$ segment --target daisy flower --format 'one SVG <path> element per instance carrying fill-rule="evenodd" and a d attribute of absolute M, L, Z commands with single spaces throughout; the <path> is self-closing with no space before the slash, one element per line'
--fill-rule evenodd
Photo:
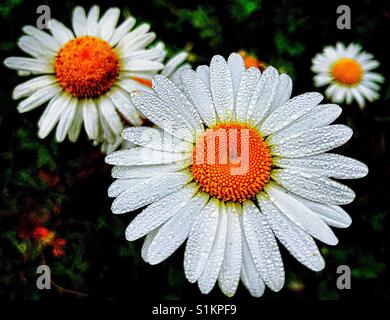
<path fill-rule="evenodd" d="M 190 64 L 185 62 L 188 57 L 188 53 L 184 51 L 178 53 L 164 63 L 164 67 L 159 73 L 169 79 L 178 86 L 180 86 L 179 74 L 181 70 L 191 68 Z M 132 145 L 127 142 L 123 145 L 124 141 L 120 135 L 117 136 L 115 143 L 110 143 L 109 141 L 105 140 L 103 135 L 100 135 L 95 143 L 96 144 L 102 142 L 101 149 L 102 152 L 108 154 L 116 150 L 121 146 L 127 148 Z M 140 78 L 136 80 L 145 85 L 145 90 L 149 92 L 154 91 L 151 89 L 152 85 L 151 80 Z M 164 45 L 161 41 L 156 47 L 164 52 L 164 56 L 161 57 L 161 62 L 163 62 L 165 55 L 165 50 Z"/>
<path fill-rule="evenodd" d="M 314 239 L 334 246 L 338 241 L 330 226 L 342 228 L 350 226 L 351 218 L 340 206 L 352 202 L 356 194 L 349 188 L 331 178 L 346 179 L 363 177 L 369 172 L 365 165 L 353 159 L 326 152 L 347 142 L 352 137 L 352 130 L 348 126 L 330 124 L 341 114 L 341 108 L 333 104 L 320 105 L 323 95 L 313 92 L 300 95 L 291 99 L 292 81 L 287 75 L 278 73 L 274 67 L 268 67 L 263 73 L 257 68 L 246 69 L 242 57 L 234 52 L 226 62 L 222 56 L 214 56 L 209 66 L 199 66 L 195 71 L 188 69 L 180 73 L 182 90 L 163 75 L 153 77 L 153 92 L 137 92 L 132 94 L 132 101 L 141 112 L 160 128 L 134 127 L 125 129 L 122 136 L 138 147 L 114 152 L 106 157 L 106 163 L 113 165 L 112 176 L 117 179 L 109 188 L 108 195 L 116 198 L 112 205 L 113 213 L 120 214 L 144 208 L 131 222 L 126 230 L 126 238 L 130 241 L 146 236 L 141 253 L 144 260 L 153 265 L 162 262 L 187 240 L 184 258 L 184 273 L 190 282 L 197 282 L 202 293 L 209 293 L 217 281 L 222 291 L 228 296 L 234 295 L 240 280 L 253 296 L 260 297 L 266 286 L 277 292 L 284 286 L 285 273 L 277 239 L 299 262 L 316 272 L 324 268 L 324 261 Z"/>
<path fill-rule="evenodd" d="M 134 28 L 136 21 L 132 15 L 117 27 L 120 12 L 119 8 L 109 8 L 99 20 L 99 6 L 93 6 L 87 15 L 82 7 L 75 7 L 72 17 L 73 31 L 53 18 L 49 23 L 51 35 L 32 26 L 25 26 L 23 30 L 25 34 L 18 41 L 19 47 L 32 57 L 9 57 L 4 62 L 5 66 L 35 77 L 17 86 L 13 92 L 13 99 L 25 98 L 18 104 L 18 111 L 24 113 L 49 102 L 38 123 L 38 137 L 45 138 L 57 126 L 55 136 L 59 143 L 68 136 L 71 141 L 77 141 L 83 123 L 89 139 L 96 140 L 100 135 L 113 144 L 123 128 L 121 117 L 132 124 L 139 125 L 143 122 L 130 100 L 129 93 L 136 89 L 144 89 L 145 85 L 139 79 L 150 80 L 155 73 L 164 67 L 160 60 L 164 53 L 160 48 L 146 48 L 155 38 L 155 33 L 149 32 L 150 26 L 146 23 Z"/>
<path fill-rule="evenodd" d="M 382 75 L 371 71 L 379 66 L 379 62 L 373 59 L 372 55 L 363 51 L 360 45 L 352 43 L 346 48 L 342 43 L 337 43 L 335 47 L 328 46 L 324 48 L 323 52 L 315 56 L 312 61 L 312 71 L 316 73 L 314 78 L 314 82 L 317 87 L 328 86 L 325 92 L 326 96 L 333 102 L 351 104 L 354 99 L 362 109 L 365 105 L 365 99 L 371 102 L 379 98 L 378 92 L 380 88 L 378 83 L 382 83 L 384 79 Z"/>

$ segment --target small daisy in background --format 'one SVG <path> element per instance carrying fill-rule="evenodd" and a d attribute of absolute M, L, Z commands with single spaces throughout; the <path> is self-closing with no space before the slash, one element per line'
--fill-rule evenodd
<path fill-rule="evenodd" d="M 346 48 L 340 41 L 335 47 L 329 46 L 325 47 L 322 53 L 316 55 L 312 61 L 312 71 L 316 73 L 314 77 L 314 82 L 317 87 L 328 86 L 324 94 L 333 102 L 351 104 L 354 99 L 357 102 L 360 108 L 364 108 L 366 99 L 371 102 L 379 98 L 378 92 L 380 88 L 379 83 L 383 83 L 384 77 L 377 73 L 371 71 L 379 66 L 379 62 L 373 59 L 373 55 L 363 51 L 360 45 L 352 43 Z"/>
<path fill-rule="evenodd" d="M 38 123 L 38 136 L 43 139 L 57 126 L 55 136 L 57 142 L 62 142 L 68 136 L 71 141 L 77 141 L 83 123 L 89 139 L 94 140 L 102 138 L 111 143 L 115 143 L 123 128 L 122 118 L 132 125 L 142 125 L 142 118 L 130 101 L 129 95 L 133 90 L 145 89 L 153 76 L 164 67 L 161 60 L 165 53 L 161 46 L 148 47 L 155 39 L 155 33 L 149 32 L 150 26 L 145 23 L 135 28 L 136 20 L 132 15 L 117 27 L 121 9 L 109 8 L 99 20 L 99 6 L 93 6 L 87 14 L 82 7 L 75 7 L 72 17 L 72 31 L 59 21 L 52 19 L 49 23 L 51 35 L 32 26 L 25 26 L 23 30 L 25 34 L 18 40 L 18 46 L 32 57 L 12 57 L 5 59 L 4 65 L 25 75 L 33 75 L 33 78 L 17 86 L 12 94 L 14 99 L 24 98 L 18 105 L 18 111 L 22 113 L 30 111 L 48 102 L 47 106 Z"/>
<path fill-rule="evenodd" d="M 155 46 L 164 52 L 164 56 L 162 56 L 160 60 L 164 65 L 163 69 L 160 71 L 158 73 L 168 78 L 174 83 L 180 87 L 180 82 L 179 75 L 180 71 L 186 69 L 191 68 L 190 64 L 186 62 L 189 54 L 184 51 L 178 53 L 166 61 L 165 61 L 165 52 L 166 54 L 165 46 L 161 41 Z M 133 145 L 127 142 L 119 134 L 117 137 L 115 142 L 113 143 L 105 139 L 104 135 L 100 135 L 95 142 L 95 144 L 101 143 L 101 152 L 108 154 L 116 150 L 121 146 L 125 148 L 133 146 Z M 136 80 L 145 85 L 144 91 L 148 90 L 152 92 L 152 80 L 139 78 Z M 124 145 L 121 144 L 124 143 Z"/>
<path fill-rule="evenodd" d="M 121 214 L 144 208 L 131 222 L 126 230 L 126 239 L 132 241 L 146 236 L 141 252 L 143 259 L 154 266 L 171 256 L 185 241 L 184 269 L 187 279 L 193 283 L 197 282 L 202 294 L 210 293 L 217 281 L 224 294 L 231 297 L 235 294 L 240 280 L 253 296 L 260 297 L 267 286 L 274 291 L 279 291 L 285 284 L 285 271 L 277 240 L 302 264 L 315 271 L 323 270 L 325 263 L 314 239 L 330 245 L 336 245 L 338 240 L 330 227 L 345 228 L 351 224 L 351 217 L 340 207 L 354 201 L 354 191 L 333 179 L 353 179 L 363 177 L 369 172 L 367 166 L 357 160 L 327 152 L 346 143 L 352 137 L 352 130 L 345 125 L 331 124 L 341 113 L 341 108 L 334 104 L 320 104 L 323 98 L 321 94 L 314 92 L 307 93 L 291 98 L 292 82 L 288 75 L 279 73 L 275 68 L 269 67 L 263 72 L 254 67 L 247 69 L 240 54 L 232 53 L 227 60 L 220 56 L 213 56 L 210 66 L 200 65 L 196 70 L 188 69 L 180 72 L 180 88 L 161 74 L 152 79 L 152 92 L 134 92 L 131 100 L 143 114 L 159 128 L 131 127 L 123 130 L 122 137 L 137 147 L 115 151 L 106 157 L 106 163 L 113 165 L 112 176 L 117 179 L 108 189 L 108 196 L 116 198 L 112 205 L 113 214 Z"/>

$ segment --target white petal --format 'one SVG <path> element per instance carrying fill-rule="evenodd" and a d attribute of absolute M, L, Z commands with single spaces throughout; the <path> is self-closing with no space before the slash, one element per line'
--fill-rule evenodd
<path fill-rule="evenodd" d="M 330 46 L 328 46 L 324 48 L 324 55 L 330 60 L 335 60 L 339 58 L 339 57 L 334 47 Z"/>
<path fill-rule="evenodd" d="M 80 102 L 83 104 L 82 110 L 83 109 L 84 126 L 89 139 L 93 140 L 97 138 L 98 133 L 99 129 L 99 117 L 97 107 L 94 101 L 92 100 L 85 100 L 84 102 Z"/>
<path fill-rule="evenodd" d="M 210 69 L 208 66 L 204 65 L 201 65 L 197 67 L 196 72 L 202 80 L 203 82 L 210 91 L 211 93 L 210 76 Z"/>
<path fill-rule="evenodd" d="M 128 96 L 125 92 L 118 88 L 114 88 L 107 93 L 107 94 L 111 100 L 114 104 L 116 108 L 124 118 L 128 121 L 133 125 L 140 125 L 142 124 L 142 120 L 138 112 Z"/>
<path fill-rule="evenodd" d="M 184 63 L 175 70 L 169 77 L 170 80 L 182 90 L 182 85 L 180 79 L 180 73 L 185 70 L 192 69 L 192 65 L 188 63 Z"/>
<path fill-rule="evenodd" d="M 377 93 L 376 93 L 371 89 L 367 87 L 362 83 L 357 88 L 360 93 L 369 101 L 371 102 L 377 98 Z"/>
<path fill-rule="evenodd" d="M 336 154 L 328 153 L 308 157 L 291 159 L 292 158 L 274 158 L 273 161 L 274 165 L 283 168 L 287 168 L 298 169 L 311 174 L 316 175 L 341 179 L 350 179 L 361 178 L 367 175 L 368 171 L 368 167 L 361 162 L 351 158 Z"/>
<path fill-rule="evenodd" d="M 192 153 L 183 154 L 177 153 L 167 152 L 140 147 L 136 147 L 130 149 L 124 150 L 120 150 L 107 156 L 105 159 L 106 163 L 114 165 L 131 165 L 135 166 L 140 165 L 147 165 L 169 163 L 175 162 L 191 158 Z"/>
<path fill-rule="evenodd" d="M 79 101 L 75 98 L 72 98 L 69 103 L 68 105 L 63 112 L 56 130 L 56 141 L 58 142 L 62 142 L 65 138 L 69 130 L 74 118 L 76 111 L 77 105 L 77 101 Z"/>
<path fill-rule="evenodd" d="M 72 16 L 72 25 L 76 36 L 82 36 L 87 34 L 87 19 L 85 11 L 82 7 L 78 6 L 74 9 Z"/>
<path fill-rule="evenodd" d="M 332 101 L 338 103 L 342 103 L 345 99 L 346 92 L 350 90 L 344 87 L 338 87 L 334 94 L 333 99 Z"/>
<path fill-rule="evenodd" d="M 132 29 L 136 22 L 136 20 L 134 17 L 130 16 L 117 28 L 114 31 L 111 37 L 109 42 L 111 46 L 114 46 L 120 42 L 123 37 Z"/>
<path fill-rule="evenodd" d="M 143 49 L 135 51 L 130 52 L 125 54 L 125 57 L 129 59 L 133 59 L 150 60 L 155 60 L 160 62 L 161 57 L 164 55 L 164 51 L 154 48 L 150 48 L 148 49 Z"/>
<path fill-rule="evenodd" d="M 141 251 L 141 256 L 145 262 L 148 262 L 148 257 L 147 257 L 149 249 L 160 228 L 156 228 L 156 229 L 150 232 L 145 238 Z"/>
<path fill-rule="evenodd" d="M 54 58 L 55 53 L 54 55 L 53 51 L 49 50 L 38 42 L 36 39 L 31 36 L 22 36 L 18 41 L 18 45 L 20 48 L 22 50 L 35 58 L 48 61 Z"/>
<path fill-rule="evenodd" d="M 248 290 L 252 296 L 256 297 L 260 297 L 263 295 L 265 288 L 265 284 L 256 268 L 251 255 L 249 249 L 243 228 L 242 224 L 242 220 L 241 218 L 242 236 L 243 234 L 242 241 L 242 262 L 241 273 L 240 277 L 244 285 Z"/>
<path fill-rule="evenodd" d="M 345 55 L 346 57 L 355 58 L 359 52 L 360 50 L 361 52 L 361 47 L 358 45 L 354 45 L 356 44 L 351 43 L 346 49 Z"/>
<path fill-rule="evenodd" d="M 150 177 L 161 174 L 178 171 L 187 167 L 190 165 L 190 160 L 186 161 L 174 163 L 164 164 L 151 165 L 139 166 L 114 166 L 112 170 L 112 174 L 111 174 L 113 178 L 123 178 L 121 179 L 130 178 L 135 178 Z"/>
<path fill-rule="evenodd" d="M 351 203 L 355 197 L 355 193 L 348 187 L 330 179 L 301 172 L 301 170 L 289 169 L 274 169 L 272 172 L 272 178 L 279 184 L 288 190 L 310 200 L 326 204 L 331 204 L 342 205 Z"/>
<path fill-rule="evenodd" d="M 42 45 L 51 50 L 52 52 L 57 53 L 58 50 L 60 46 L 60 43 L 56 41 L 56 39 L 47 33 L 35 27 L 31 26 L 26 26 L 21 29 L 27 34 L 35 38 Z"/>
<path fill-rule="evenodd" d="M 221 212 L 220 210 L 218 225 L 215 237 L 211 251 L 204 268 L 203 271 L 198 280 L 198 285 L 200 290 L 203 294 L 207 294 L 211 291 L 214 286 L 217 279 L 223 262 L 225 249 L 227 230 L 227 215 L 225 205 L 221 202 Z"/>
<path fill-rule="evenodd" d="M 281 106 L 287 102 L 290 98 L 292 91 L 292 82 L 291 78 L 287 75 L 286 74 L 282 74 L 279 76 L 279 80 L 274 99 L 269 110 L 269 114 L 277 108 Z"/>
<path fill-rule="evenodd" d="M 123 57 L 127 57 L 127 54 L 129 54 L 132 52 L 140 50 L 145 48 L 155 40 L 156 36 L 157 35 L 153 32 L 149 32 L 151 33 L 144 34 L 140 34 L 135 37 L 125 45 L 123 49 L 121 49 L 123 53 Z M 160 62 L 162 61 L 157 61 Z"/>
<path fill-rule="evenodd" d="M 375 60 L 371 60 L 371 61 L 364 63 L 362 63 L 362 67 L 364 71 L 369 71 L 378 67 L 380 64 L 379 62 Z"/>
<path fill-rule="evenodd" d="M 260 206 L 262 211 L 265 215 L 274 233 L 278 239 L 297 260 L 310 269 L 314 271 L 321 271 L 325 266 L 325 262 L 320 253 L 316 244 L 310 235 L 295 224 L 274 206 L 270 200 L 266 196 L 258 197 L 260 200 Z"/>
<path fill-rule="evenodd" d="M 57 79 L 53 76 L 49 75 L 42 75 L 44 76 L 35 77 L 31 79 L 20 84 L 14 88 L 12 96 L 14 100 L 24 97 L 28 96 L 39 90 L 43 88 L 51 85 L 55 83 Z"/>
<path fill-rule="evenodd" d="M 238 210 L 234 204 L 227 204 L 227 230 L 225 250 L 224 258 L 218 278 L 219 285 L 223 293 L 229 297 L 233 296 L 237 289 L 239 282 L 241 270 L 242 252 L 242 240 L 240 223 L 239 218 L 239 214 Z"/>
<path fill-rule="evenodd" d="M 338 84 L 333 83 L 329 86 L 328 86 L 325 92 L 325 95 L 331 100 L 333 99 L 335 95 L 337 90 L 338 90 L 339 86 Z"/>
<path fill-rule="evenodd" d="M 194 133 L 192 128 L 183 115 L 179 113 L 156 96 L 145 92 L 136 92 L 132 94 L 131 99 L 137 108 L 151 121 L 169 133 L 178 138 L 180 138 L 193 143 L 195 139 Z"/>
<path fill-rule="evenodd" d="M 260 124 L 267 113 L 271 105 L 275 95 L 279 79 L 278 73 L 276 69 L 272 67 L 268 67 L 263 73 L 260 78 L 258 82 L 250 103 L 247 114 L 247 120 L 254 125 Z"/>
<path fill-rule="evenodd" d="M 222 56 L 217 55 L 212 58 L 210 66 L 210 78 L 211 92 L 216 110 L 219 117 L 222 121 L 227 121 L 233 119 L 234 110 L 233 91 L 233 87 L 232 80 L 228 66 L 226 62 Z"/>
<path fill-rule="evenodd" d="M 111 208 L 113 213 L 123 213 L 132 211 L 142 207 L 160 199 L 182 188 L 185 184 L 189 182 L 191 178 L 186 171 L 182 173 L 169 173 L 153 177 L 142 182 L 120 194 L 114 201 Z"/>
<path fill-rule="evenodd" d="M 384 81 L 384 77 L 381 75 L 377 73 L 370 72 L 366 72 L 368 73 L 365 73 L 363 77 L 364 77 L 364 80 L 376 81 L 380 83 L 383 83 Z"/>
<path fill-rule="evenodd" d="M 242 122 L 247 120 L 248 108 L 255 90 L 258 82 L 261 76 L 261 71 L 257 68 L 251 67 L 243 73 L 239 86 L 237 94 L 236 103 L 236 116 L 237 120 Z"/>
<path fill-rule="evenodd" d="M 111 197 L 116 197 L 125 191 L 137 185 L 146 180 L 147 179 L 118 179 L 116 180 L 109 186 L 108 191 L 108 196 Z"/>
<path fill-rule="evenodd" d="M 9 68 L 12 69 L 17 70 L 28 71 L 32 72 L 36 74 L 43 73 L 53 73 L 53 67 L 50 61 L 31 58 L 17 57 L 9 57 L 4 60 L 4 65 Z"/>
<path fill-rule="evenodd" d="M 330 73 L 320 73 L 314 76 L 314 80 L 315 86 L 319 87 L 330 84 L 332 81 L 332 77 L 328 74 Z"/>
<path fill-rule="evenodd" d="M 98 33 L 104 40 L 109 41 L 114 31 L 118 21 L 120 14 L 120 9 L 116 8 L 109 8 L 104 14 L 101 18 L 98 23 Z"/>
<path fill-rule="evenodd" d="M 150 93 L 154 93 L 154 91 L 148 86 L 130 78 L 123 78 L 125 79 L 121 79 L 117 82 L 117 86 L 119 86 L 126 93 L 122 93 L 127 97 L 127 93 L 131 93 L 135 91 L 145 91 Z M 148 78 L 143 78 L 146 80 L 150 80 L 153 76 L 152 74 L 148 74 Z M 115 92 L 116 90 L 111 90 L 108 94 L 109 94 L 113 91 Z"/>
<path fill-rule="evenodd" d="M 190 201 L 196 190 L 192 184 L 191 185 L 185 186 L 184 189 L 176 193 L 173 193 L 151 204 L 138 215 L 133 220 L 126 229 L 126 239 L 129 241 L 133 241 L 142 237 L 163 224 L 169 219 L 182 210 L 185 205 Z"/>
<path fill-rule="evenodd" d="M 279 145 L 273 145 L 271 151 L 272 155 L 287 157 L 301 157 L 314 155 L 328 151 L 340 146 L 347 142 L 351 138 L 353 133 L 351 129 L 344 125 L 330 125 L 328 126 L 311 129 L 303 132 L 298 136 L 294 136 L 293 138 L 283 142 Z"/>
<path fill-rule="evenodd" d="M 55 83 L 56 84 L 52 84 L 40 89 L 27 98 L 21 101 L 18 106 L 17 108 L 20 113 L 28 112 L 29 111 L 39 106 L 40 106 L 52 98 L 60 92 L 61 90 L 57 84 Z"/>
<path fill-rule="evenodd" d="M 145 35 L 146 35 L 150 28 L 149 24 L 144 23 L 140 25 L 135 29 L 129 33 L 124 36 L 119 42 L 117 46 L 117 49 L 124 53 L 129 51 L 130 50 L 126 50 L 129 49 L 134 45 L 140 40 L 145 39 Z M 150 36 L 147 36 L 146 39 L 150 39 Z M 136 50 L 132 50 L 130 51 L 135 51 Z"/>
<path fill-rule="evenodd" d="M 284 105 L 276 109 L 264 122 L 261 126 L 260 129 L 263 136 L 266 136 L 283 128 L 300 117 L 308 112 L 318 104 L 323 98 L 322 94 L 317 93 L 314 92 L 310 93 L 306 93 L 295 97 L 286 102 Z"/>
<path fill-rule="evenodd" d="M 62 45 L 71 40 L 75 37 L 74 36 L 73 32 L 69 29 L 62 23 L 54 19 L 50 19 L 49 24 L 50 30 L 53 36 L 60 45 Z"/>
<path fill-rule="evenodd" d="M 343 57 L 341 56 L 345 56 L 346 52 L 346 49 L 343 43 L 339 42 L 337 43 L 335 48 L 336 52 L 337 55 Z"/>
<path fill-rule="evenodd" d="M 120 118 L 117 112 L 113 103 L 110 99 L 106 97 L 103 97 L 99 99 L 98 103 L 98 107 L 103 117 L 110 127 L 110 128 L 116 135 L 120 134 L 123 128 L 123 126 Z"/>
<path fill-rule="evenodd" d="M 213 102 L 212 97 L 210 91 L 203 81 L 198 73 L 190 69 L 188 69 L 180 73 L 180 77 L 184 91 L 191 102 L 195 107 L 200 116 L 205 124 L 209 127 L 211 127 L 216 124 L 217 120 Z"/>
<path fill-rule="evenodd" d="M 245 201 L 243 208 L 243 227 L 245 235 L 250 251 L 252 257 L 257 270 L 268 287 L 274 291 L 279 291 L 283 287 L 285 279 L 283 264 L 277 243 L 269 225 L 266 220 L 265 216 L 259 210 L 251 201 Z"/>
<path fill-rule="evenodd" d="M 282 188 L 273 183 L 269 185 L 265 188 L 266 193 L 268 194 L 272 202 L 280 211 L 282 213 L 298 226 L 319 240 L 330 245 L 336 245 L 338 241 L 332 230 L 323 221 L 318 214 L 315 213 L 291 196 Z"/>
<path fill-rule="evenodd" d="M 331 226 L 339 228 L 346 228 L 351 225 L 352 221 L 351 217 L 349 216 L 347 212 L 340 207 L 336 205 L 327 205 L 316 202 L 311 201 L 294 194 L 290 194 L 292 196 L 314 212 L 320 215 L 324 222 Z"/>
<path fill-rule="evenodd" d="M 174 152 L 192 152 L 193 144 L 190 143 L 177 138 L 160 129 L 156 128 L 144 127 L 131 127 L 123 130 L 122 135 L 123 138 L 138 145 L 152 149 Z"/>
<path fill-rule="evenodd" d="M 238 90 L 242 75 L 245 71 L 245 64 L 243 59 L 240 54 L 235 53 L 231 53 L 233 54 L 230 54 L 227 61 L 231 76 L 232 80 L 233 88 L 233 94 L 234 102 L 236 99 Z"/>
<path fill-rule="evenodd" d="M 267 139 L 267 141 L 270 145 L 282 143 L 299 136 L 305 131 L 310 129 L 324 126 L 329 124 L 333 122 L 341 114 L 342 110 L 338 105 L 330 104 L 325 104 L 323 105 L 318 105 L 311 110 L 306 114 L 289 125 L 283 129 L 271 135 Z"/>
<path fill-rule="evenodd" d="M 65 109 L 68 107 L 71 98 L 68 94 L 64 93 L 59 95 L 58 95 L 51 100 L 45 110 L 40 119 L 38 123 L 39 129 L 38 136 L 42 139 L 46 137 L 56 125 Z"/>
<path fill-rule="evenodd" d="M 98 33 L 98 27 L 99 11 L 100 11 L 98 6 L 96 5 L 94 5 L 90 10 L 87 17 L 87 34 L 91 36 L 96 36 Z"/>
<path fill-rule="evenodd" d="M 118 135 L 112 131 L 110 126 L 107 122 L 103 116 L 101 110 L 100 112 L 100 108 L 98 108 L 99 121 L 100 123 L 98 137 L 102 137 L 98 139 L 101 140 L 107 140 L 107 143 L 111 145 L 116 143 L 118 138 Z"/>
<path fill-rule="evenodd" d="M 75 113 L 73 121 L 69 129 L 68 134 L 69 140 L 72 142 L 76 142 L 79 136 L 83 122 L 83 107 L 79 100 L 76 109 L 76 113 Z"/>
<path fill-rule="evenodd" d="M 188 55 L 188 53 L 186 52 L 179 52 L 166 63 L 164 68 L 161 72 L 161 76 L 162 75 L 168 78 L 169 78 L 177 68 L 180 65 L 187 59 Z"/>
<path fill-rule="evenodd" d="M 192 283 L 197 281 L 204 269 L 204 267 L 210 254 L 214 241 L 218 225 L 220 211 L 219 204 L 219 200 L 215 198 L 212 198 L 197 217 L 192 227 L 186 246 L 184 260 L 184 270 L 188 281 Z"/>
<path fill-rule="evenodd" d="M 121 70 L 126 71 L 132 72 L 141 71 L 157 71 L 163 68 L 163 64 L 157 61 L 146 60 L 138 59 L 126 59 L 122 65 L 122 66 Z"/>
<path fill-rule="evenodd" d="M 173 82 L 161 75 L 156 75 L 153 79 L 153 88 L 156 92 L 159 98 L 163 101 L 178 113 L 182 114 L 186 119 L 189 124 L 190 124 L 197 134 L 200 134 L 203 130 L 203 126 L 202 121 L 200 117 L 195 108 L 188 99 L 183 93 Z"/>
<path fill-rule="evenodd" d="M 188 237 L 194 221 L 208 201 L 209 196 L 204 193 L 198 193 L 178 212 L 167 222 L 161 227 L 149 248 L 147 256 L 148 258 L 148 262 L 153 265 L 161 262 L 170 256 Z"/>
<path fill-rule="evenodd" d="M 351 92 L 353 96 L 358 104 L 360 108 L 364 108 L 365 104 L 365 101 L 363 97 L 359 91 L 355 88 L 351 88 Z"/>

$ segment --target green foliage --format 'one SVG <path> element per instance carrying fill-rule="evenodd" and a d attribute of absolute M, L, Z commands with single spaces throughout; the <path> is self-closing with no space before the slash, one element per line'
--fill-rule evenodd
<path fill-rule="evenodd" d="M 240 22 L 244 21 L 251 16 L 257 11 L 261 9 L 262 0 L 233 0 L 231 5 L 230 8 L 230 13 L 232 17 L 236 20 Z"/>
<path fill-rule="evenodd" d="M 15 7 L 19 6 L 23 1 L 24 0 L 6 0 L 5 2 L 0 4 L 0 15 L 4 18 L 9 16 L 9 15 Z"/>
<path fill-rule="evenodd" d="M 194 10 L 189 10 L 185 9 L 181 10 L 181 14 L 180 15 L 182 19 L 190 21 L 192 25 L 195 29 L 199 30 L 199 36 L 200 38 L 208 41 L 211 47 L 216 47 L 220 44 L 222 40 L 221 36 L 222 32 L 222 28 L 218 20 L 214 14 L 215 10 L 209 6 L 200 6 Z"/>

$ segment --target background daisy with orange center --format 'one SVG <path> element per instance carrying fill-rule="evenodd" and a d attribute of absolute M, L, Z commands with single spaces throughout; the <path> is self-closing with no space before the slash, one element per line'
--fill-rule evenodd
<path fill-rule="evenodd" d="M 327 97 L 336 103 L 344 103 L 351 104 L 354 99 L 362 109 L 365 105 L 365 99 L 371 102 L 379 98 L 378 92 L 380 88 L 378 83 L 382 83 L 384 80 L 383 76 L 371 71 L 379 66 L 379 62 L 373 59 L 372 55 L 363 51 L 360 45 L 352 43 L 346 47 L 341 43 L 337 43 L 335 47 L 328 46 L 324 48 L 323 52 L 315 56 L 312 61 L 312 71 L 316 73 L 314 78 L 314 82 L 317 87 L 327 86 L 325 93 Z"/>
<path fill-rule="evenodd" d="M 140 125 L 143 120 L 129 99 L 129 93 L 137 89 L 147 90 L 147 83 L 163 66 L 161 60 L 165 53 L 161 46 L 147 47 L 155 38 L 155 33 L 149 32 L 150 26 L 146 23 L 134 28 L 136 21 L 132 15 L 117 27 L 120 14 L 119 8 L 109 8 L 99 20 L 99 6 L 93 6 L 87 15 L 82 7 L 75 7 L 72 17 L 73 31 L 53 18 L 49 23 L 51 35 L 32 26 L 25 26 L 22 30 L 26 33 L 18 41 L 19 47 L 32 57 L 9 57 L 4 62 L 5 66 L 35 77 L 14 88 L 13 99 L 25 98 L 18 104 L 18 111 L 22 113 L 30 111 L 48 102 L 47 106 L 38 123 L 38 137 L 45 138 L 57 126 L 55 136 L 59 143 L 68 136 L 71 141 L 77 141 L 83 123 L 89 139 L 93 140 L 102 139 L 114 144 L 123 127 L 122 118 L 133 125 Z"/>

